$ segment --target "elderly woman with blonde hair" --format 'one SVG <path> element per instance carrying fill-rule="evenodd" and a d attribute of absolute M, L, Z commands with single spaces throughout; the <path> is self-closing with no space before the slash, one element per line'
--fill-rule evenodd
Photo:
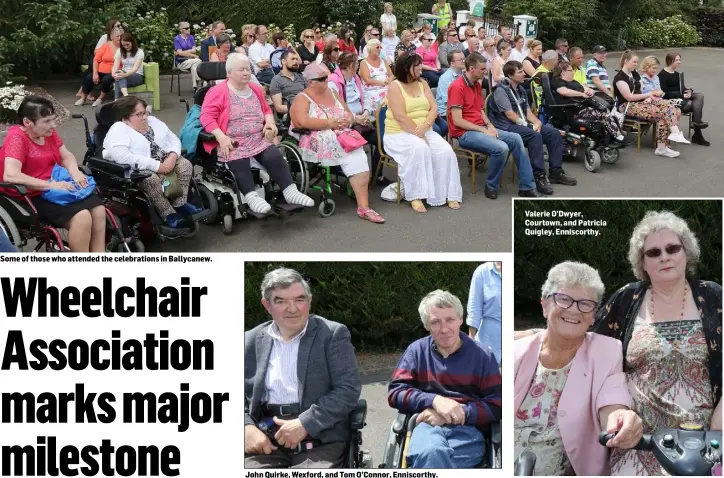
<path fill-rule="evenodd" d="M 380 41 L 376 39 L 372 39 L 366 44 L 367 57 L 360 62 L 359 75 L 362 81 L 365 104 L 368 110 L 374 114 L 380 104 L 384 102 L 386 96 L 389 83 L 394 80 L 394 76 L 388 64 L 380 57 L 381 47 Z"/>

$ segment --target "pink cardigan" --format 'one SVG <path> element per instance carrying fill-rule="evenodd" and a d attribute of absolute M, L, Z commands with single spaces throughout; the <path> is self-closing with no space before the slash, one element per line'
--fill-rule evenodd
<path fill-rule="evenodd" d="M 210 88 L 205 97 L 201 108 L 200 119 L 201 124 L 205 131 L 210 133 L 218 127 L 225 135 L 228 129 L 230 113 L 230 91 L 227 85 L 228 80 L 225 80 Z M 249 82 L 249 86 L 260 101 L 264 116 L 272 114 L 271 108 L 266 101 L 264 90 L 255 84 Z M 204 142 L 204 148 L 208 154 L 219 145 L 217 141 Z"/>
<path fill-rule="evenodd" d="M 564 448 L 576 475 L 610 475 L 609 449 L 599 444 L 597 435 L 601 431 L 598 410 L 607 405 L 622 405 L 632 408 L 632 401 L 627 385 L 627 380 L 622 368 L 623 362 L 621 341 L 593 333 L 588 333 L 573 360 L 566 383 L 559 402 L 558 413 L 558 421 Z M 515 341 L 514 384 L 514 409 L 516 413 L 525 399 L 535 375 L 542 342 L 548 331 L 543 331 L 537 334 Z"/>

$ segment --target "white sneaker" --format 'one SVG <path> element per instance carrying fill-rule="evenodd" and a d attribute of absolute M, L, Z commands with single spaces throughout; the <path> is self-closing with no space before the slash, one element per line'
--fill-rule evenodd
<path fill-rule="evenodd" d="M 85 99 L 82 98 L 78 100 L 74 103 L 74 106 L 84 106 L 85 102 Z"/>
<path fill-rule="evenodd" d="M 682 131 L 677 132 L 679 133 L 671 133 L 668 138 L 671 142 L 672 141 L 685 144 L 691 144 L 684 136 Z"/>
<path fill-rule="evenodd" d="M 677 151 L 675 151 L 667 147 L 663 150 L 657 149 L 654 151 L 655 155 L 660 156 L 668 157 L 671 158 L 675 158 L 679 156 L 681 154 Z"/>
<path fill-rule="evenodd" d="M 93 107 L 97 107 L 101 105 L 103 103 L 103 99 L 99 98 L 95 100 L 92 105 Z"/>

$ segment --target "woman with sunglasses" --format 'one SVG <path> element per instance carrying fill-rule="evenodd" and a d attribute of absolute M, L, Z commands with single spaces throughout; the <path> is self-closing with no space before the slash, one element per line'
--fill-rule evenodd
<path fill-rule="evenodd" d="M 314 30 L 310 29 L 305 29 L 300 36 L 301 44 L 297 50 L 301 60 L 299 71 L 302 72 L 307 65 L 315 62 L 319 54 L 319 50 L 315 43 L 315 39 Z"/>
<path fill-rule="evenodd" d="M 403 30 L 401 33 L 400 41 L 395 49 L 394 58 L 395 63 L 401 54 L 406 53 L 410 54 L 416 52 L 417 46 L 412 42 L 415 38 L 414 34 L 409 30 Z"/>
<path fill-rule="evenodd" d="M 255 32 L 256 28 L 256 24 L 247 24 L 242 27 L 241 34 L 241 44 L 236 50 L 236 52 L 241 53 L 248 56 L 251 45 L 255 42 L 256 38 Z"/>
<path fill-rule="evenodd" d="M 428 83 L 431 88 L 436 88 L 438 84 L 442 71 L 438 54 L 432 48 L 432 44 L 434 40 L 434 36 L 431 34 L 425 33 L 421 38 L 422 45 L 416 49 L 416 54 L 422 58 L 422 76 Z"/>
<path fill-rule="evenodd" d="M 320 52 L 324 50 L 326 43 L 323 33 L 319 25 L 315 25 L 314 30 L 315 40 L 315 44 Z"/>
<path fill-rule="evenodd" d="M 334 73 L 337 67 L 337 61 L 339 57 L 340 53 L 340 48 L 337 40 L 329 40 L 324 47 L 322 59 L 321 64 L 325 66 L 329 71 L 330 73 Z"/>
<path fill-rule="evenodd" d="M 604 292 L 604 286 L 597 271 L 585 263 L 563 262 L 549 270 L 541 295 L 542 314 L 548 324 L 545 330 L 515 342 L 514 375 L 514 444 L 516 457 L 528 449 L 537 456 L 534 475 L 608 475 L 610 471 L 609 449 L 629 449 L 637 444 L 643 433 L 642 420 L 631 408 L 632 400 L 626 384 L 620 341 L 587 331 L 594 321 L 595 312 Z M 598 443 L 598 434 L 602 431 L 619 433 L 603 447 Z"/>

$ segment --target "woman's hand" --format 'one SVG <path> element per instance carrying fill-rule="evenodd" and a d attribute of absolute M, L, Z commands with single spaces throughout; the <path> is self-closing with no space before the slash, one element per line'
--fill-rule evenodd
<path fill-rule="evenodd" d="M 93 73 L 93 83 L 97 85 L 98 83 L 99 85 L 100 79 L 98 73 Z"/>
<path fill-rule="evenodd" d="M 231 152 L 234 148 L 232 140 L 226 135 L 224 135 L 218 139 L 219 146 L 219 150 L 218 152 L 219 156 L 226 158 L 230 156 Z"/>
<path fill-rule="evenodd" d="M 328 119 L 328 125 L 329 129 L 331 129 L 335 131 L 338 131 L 347 128 L 349 124 L 348 120 L 341 119 L 337 118 L 332 118 Z"/>
<path fill-rule="evenodd" d="M 263 133 L 266 139 L 270 142 L 276 137 L 278 133 L 278 128 L 277 130 L 276 124 L 268 122 L 264 124 Z"/>
<path fill-rule="evenodd" d="M 692 91 L 688 89 L 684 91 L 683 98 L 688 99 L 690 99 L 692 95 Z"/>
<path fill-rule="evenodd" d="M 634 411 L 624 408 L 620 408 L 608 414 L 606 430 L 609 433 L 617 432 L 615 437 L 606 444 L 607 447 L 615 448 L 628 449 L 633 448 L 640 440 L 643 434 L 642 420 Z"/>
<path fill-rule="evenodd" d="M 59 181 L 57 182 L 52 182 L 48 183 L 49 185 L 49 189 L 59 190 L 72 191 L 76 190 L 77 189 L 74 183 L 63 181 Z"/>
<path fill-rule="evenodd" d="M 170 174 L 173 170 L 175 166 L 175 160 L 172 161 L 167 158 L 167 159 L 160 163 L 159 167 L 157 171 L 157 174 L 161 175 L 165 175 Z"/>
<path fill-rule="evenodd" d="M 664 92 L 660 89 L 656 90 L 655 90 L 652 92 L 654 96 L 658 97 L 662 97 L 664 96 Z"/>
<path fill-rule="evenodd" d="M 586 89 L 583 94 L 585 98 L 589 98 L 593 96 L 594 94 L 593 90 L 589 89 Z"/>
<path fill-rule="evenodd" d="M 73 180 L 80 188 L 84 188 L 88 186 L 88 181 L 86 176 L 80 170 L 76 170 L 72 172 L 70 172 L 70 174 Z"/>

